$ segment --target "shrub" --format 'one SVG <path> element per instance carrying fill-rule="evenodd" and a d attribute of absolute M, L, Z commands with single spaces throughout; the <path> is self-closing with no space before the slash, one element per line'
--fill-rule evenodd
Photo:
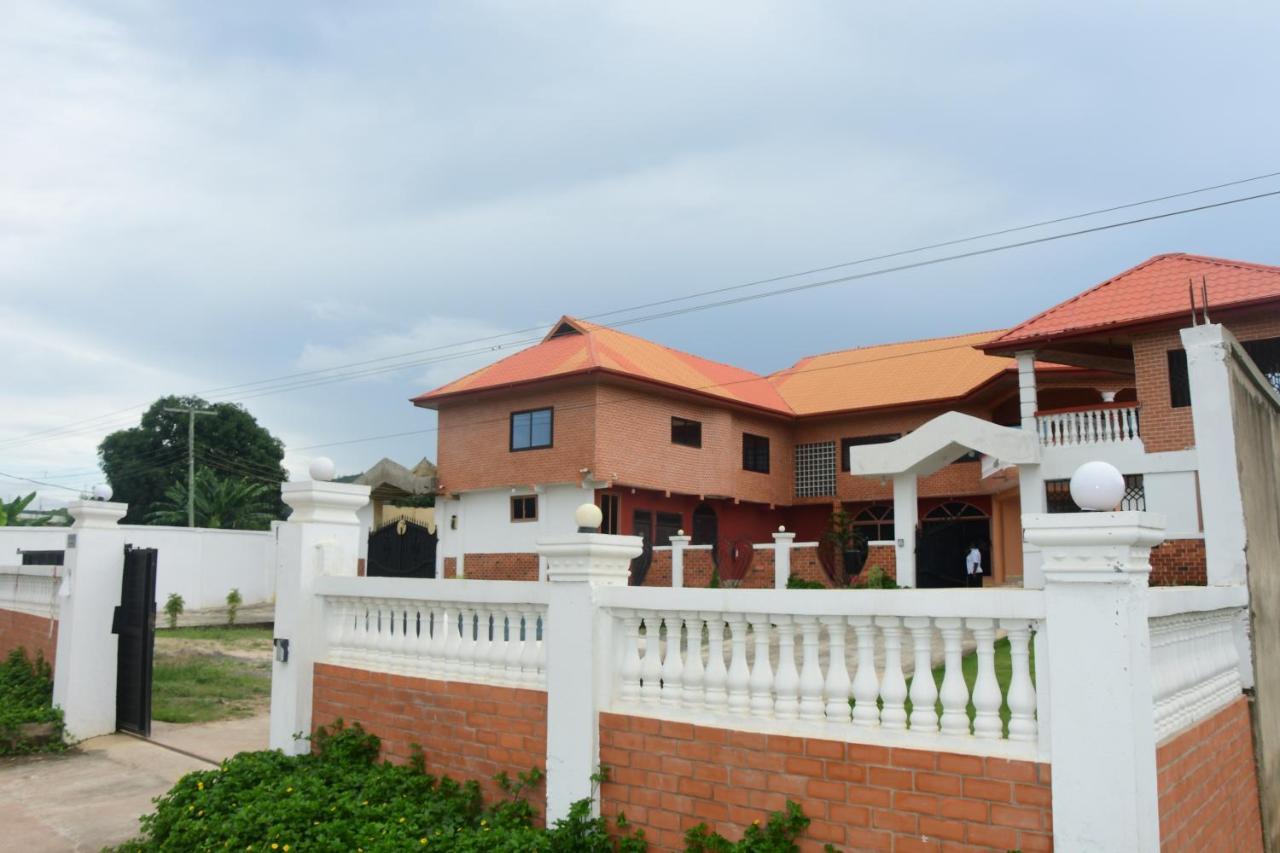
<path fill-rule="evenodd" d="M 184 611 L 185 603 L 181 595 L 172 592 L 168 597 L 164 606 L 164 611 L 168 618 L 169 629 L 175 629 L 177 626 L 177 619 Z"/>
<path fill-rule="evenodd" d="M 825 587 L 822 583 L 802 578 L 795 575 L 789 575 L 786 586 L 789 589 L 824 589 Z"/>
<path fill-rule="evenodd" d="M 891 577 L 879 566 L 874 566 L 863 575 L 855 579 L 853 584 L 854 588 L 877 589 L 899 589 L 896 581 Z"/>
<path fill-rule="evenodd" d="M 242 598 L 238 588 L 232 588 L 226 597 L 227 613 L 227 625 L 234 625 L 238 609 L 242 603 Z"/>
<path fill-rule="evenodd" d="M 65 748 L 62 710 L 52 706 L 53 685 L 51 668 L 38 651 L 34 661 L 29 658 L 25 649 L 18 648 L 11 651 L 0 667 L 0 755 L 22 754 L 39 751 L 57 751 Z"/>

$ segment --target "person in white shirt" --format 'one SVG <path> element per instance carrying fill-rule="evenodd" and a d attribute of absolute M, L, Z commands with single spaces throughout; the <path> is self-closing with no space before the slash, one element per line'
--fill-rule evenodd
<path fill-rule="evenodd" d="M 976 579 L 978 584 L 981 585 L 982 565 L 982 558 L 981 553 L 976 543 L 972 543 L 966 557 L 966 586 L 972 586 Z"/>

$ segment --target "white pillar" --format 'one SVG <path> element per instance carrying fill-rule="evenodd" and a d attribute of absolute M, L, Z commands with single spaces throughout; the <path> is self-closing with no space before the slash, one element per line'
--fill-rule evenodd
<path fill-rule="evenodd" d="M 1035 365 L 1036 355 L 1034 351 L 1020 351 L 1015 354 L 1018 372 L 1019 404 L 1021 425 L 1024 430 L 1037 430 L 1036 415 L 1038 407 Z"/>
<path fill-rule="evenodd" d="M 124 550 L 127 532 L 117 526 L 127 511 L 127 504 L 95 501 L 76 501 L 67 508 L 75 522 L 67 534 L 56 653 L 53 704 L 63 709 L 66 731 L 71 738 L 83 739 L 116 731 L 116 690 L 118 638 L 112 633 L 114 609 L 121 602 Z"/>
<path fill-rule="evenodd" d="M 1235 338 L 1220 325 L 1204 325 L 1181 330 L 1181 336 L 1187 356 L 1199 484 L 1205 543 L 1208 585 L 1245 584 L 1247 576 L 1245 547 L 1247 540 L 1236 448 L 1232 383 L 1228 363 Z"/>
<path fill-rule="evenodd" d="M 546 653 L 547 722 L 547 824 L 567 816 L 572 803 L 592 796 L 591 776 L 598 771 L 599 759 L 599 710 L 609 699 L 615 664 L 613 626 L 607 613 L 596 606 L 595 590 L 601 587 L 627 585 L 631 560 L 643 551 L 640 537 L 581 533 L 537 542 L 538 553 L 546 558 L 550 591 L 544 637 Z"/>
<path fill-rule="evenodd" d="M 917 587 L 916 558 L 916 530 L 918 514 L 918 483 L 916 474 L 912 473 L 894 474 L 893 484 L 894 500 L 894 524 L 896 571 L 896 583 L 902 587 Z"/>
<path fill-rule="evenodd" d="M 288 661 L 281 661 L 278 651 L 272 669 L 270 747 L 292 755 L 308 752 L 310 742 L 293 738 L 296 733 L 310 734 L 312 727 L 312 691 L 314 663 L 322 657 L 325 634 L 323 602 L 313 592 L 314 581 L 322 575 L 356 576 L 361 528 L 357 511 L 369 501 L 370 486 L 319 481 L 286 482 L 282 485 L 282 498 L 294 511 L 279 530 L 279 566 L 274 623 L 274 638 L 288 642 Z"/>
<path fill-rule="evenodd" d="M 775 589 L 786 589 L 791 571 L 791 552 L 796 534 L 792 532 L 779 531 L 772 534 L 775 551 L 774 559 L 775 567 Z"/>
<path fill-rule="evenodd" d="M 1037 386 L 1035 367 L 1036 355 L 1035 351 L 1020 351 L 1015 354 L 1018 372 L 1019 406 L 1021 428 L 1038 434 L 1036 415 L 1038 409 Z M 1043 474 L 1039 465 L 1019 465 L 1020 507 L 1022 515 L 1041 514 L 1047 511 Z M 1044 583 L 1041 568 L 1042 558 L 1038 547 L 1023 539 L 1023 585 L 1028 588 L 1042 588 Z"/>
<path fill-rule="evenodd" d="M 1022 520 L 1028 540 L 1043 548 L 1047 659 L 1037 658 L 1037 667 L 1051 686 L 1049 734 L 1053 773 L 1052 798 L 1055 848 L 1074 851 L 1157 851 L 1159 843 L 1154 717 L 1148 618 L 1149 550 L 1164 539 L 1164 518 L 1154 513 L 1134 512 L 1029 515 Z"/>
<path fill-rule="evenodd" d="M 670 537 L 671 555 L 672 588 L 684 588 L 684 551 L 691 541 L 691 535 L 675 535 Z"/>

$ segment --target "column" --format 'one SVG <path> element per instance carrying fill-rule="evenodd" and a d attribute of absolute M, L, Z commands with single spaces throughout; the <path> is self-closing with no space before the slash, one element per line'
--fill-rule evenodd
<path fill-rule="evenodd" d="M 1038 435 L 1038 425 L 1036 417 L 1038 406 L 1034 351 L 1020 351 L 1015 354 L 1018 371 L 1019 400 L 1021 428 Z M 1018 465 L 1021 508 L 1022 515 L 1041 514 L 1048 511 L 1043 477 L 1040 465 Z M 1024 588 L 1039 588 L 1044 585 L 1041 569 L 1041 556 L 1039 548 L 1023 538 L 1023 568 Z"/>
<path fill-rule="evenodd" d="M 313 591 L 315 580 L 323 575 L 356 576 L 361 527 L 357 513 L 369 500 L 369 486 L 312 480 L 282 484 L 282 498 L 294 511 L 279 530 L 277 590 L 273 633 L 278 647 L 272 673 L 270 747 L 292 755 L 309 752 L 309 741 L 294 739 L 295 732 L 312 732 L 312 688 L 314 663 L 324 655 L 325 615 L 323 603 Z M 281 660 L 284 641 L 288 643 L 288 660 Z"/>
<path fill-rule="evenodd" d="M 538 553 L 546 559 L 550 591 L 547 620 L 544 632 L 546 655 L 547 719 L 547 824 L 567 816 L 572 803 L 592 796 L 591 776 L 599 766 L 599 709 L 609 700 L 615 657 L 612 619 L 596 605 L 596 589 L 627 584 L 631 560 L 643 551 L 640 537 L 581 532 L 537 542 Z M 578 509 L 578 530 L 599 528 L 600 512 L 592 503 Z"/>
<path fill-rule="evenodd" d="M 672 588 L 684 588 L 684 551 L 691 541 L 691 536 L 682 534 L 670 536 L 671 554 Z"/>
<path fill-rule="evenodd" d="M 918 483 L 916 473 L 904 473 L 894 475 L 893 483 L 894 501 L 894 525 L 896 568 L 896 580 L 900 587 L 916 587 L 916 530 L 918 514 Z"/>
<path fill-rule="evenodd" d="M 1036 660 L 1049 694 L 1048 728 L 1053 772 L 1052 797 L 1055 847 L 1064 850 L 1121 850 L 1145 853 L 1159 849 L 1155 738 L 1148 618 L 1149 550 L 1164 539 L 1164 519 L 1157 514 L 1136 512 L 1029 515 L 1022 520 L 1028 541 L 1043 549 L 1047 656 Z M 1103 773 L 1097 757 L 1106 756 Z"/>
<path fill-rule="evenodd" d="M 117 638 L 112 632 L 114 607 L 120 603 L 123 574 L 123 557 L 127 531 L 117 526 L 127 511 L 127 504 L 97 501 L 76 501 L 67 507 L 74 521 L 67 535 L 57 641 L 53 704 L 63 708 L 66 730 L 70 737 L 80 740 L 116 731 Z"/>
<path fill-rule="evenodd" d="M 796 534 L 782 530 L 772 534 L 775 552 L 774 558 L 775 580 L 775 589 L 786 589 L 791 571 L 791 551 Z"/>
<path fill-rule="evenodd" d="M 1036 355 L 1034 351 L 1020 351 L 1015 354 L 1018 373 L 1019 400 L 1021 425 L 1024 430 L 1037 430 L 1036 413 L 1038 409 L 1035 367 Z"/>

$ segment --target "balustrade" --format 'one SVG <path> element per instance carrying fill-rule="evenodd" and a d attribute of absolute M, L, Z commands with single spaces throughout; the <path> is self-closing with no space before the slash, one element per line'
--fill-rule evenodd
<path fill-rule="evenodd" d="M 1139 424 L 1138 405 L 1132 404 L 1045 412 L 1038 414 L 1036 421 L 1041 446 L 1070 446 L 1131 441 L 1139 439 Z"/>

